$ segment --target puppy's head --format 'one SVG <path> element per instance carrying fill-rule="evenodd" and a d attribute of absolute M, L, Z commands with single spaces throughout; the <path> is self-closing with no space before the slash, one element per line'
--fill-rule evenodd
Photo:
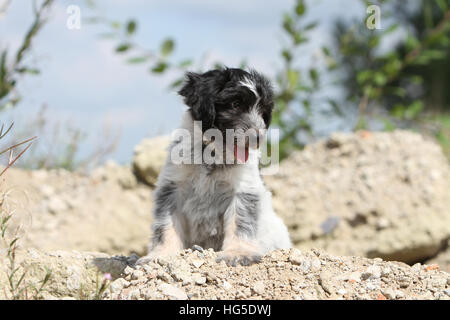
<path fill-rule="evenodd" d="M 184 97 L 185 103 L 189 108 L 192 118 L 196 121 L 201 121 L 203 131 L 213 128 L 220 130 L 224 138 L 222 142 L 226 143 L 227 129 L 232 129 L 238 134 L 245 136 L 243 140 L 245 161 L 248 157 L 249 140 L 255 140 L 258 148 L 261 137 L 270 124 L 273 107 L 273 92 L 270 82 L 262 75 L 255 71 L 247 72 L 241 69 L 226 68 L 218 70 L 213 70 L 200 74 L 189 72 L 186 76 L 186 81 L 179 94 Z M 238 142 L 235 136 L 234 147 L 235 157 Z"/>

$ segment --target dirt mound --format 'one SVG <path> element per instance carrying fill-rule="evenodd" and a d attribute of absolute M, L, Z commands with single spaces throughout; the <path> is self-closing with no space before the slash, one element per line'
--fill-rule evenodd
<path fill-rule="evenodd" d="M 41 298 L 52 299 L 91 299 L 98 295 L 97 284 L 101 285 L 104 280 L 103 273 L 110 273 L 114 280 L 102 296 L 103 299 L 349 299 L 450 299 L 450 274 L 438 270 L 438 266 L 417 264 L 412 267 L 402 263 L 355 257 L 336 257 L 317 250 L 302 252 L 298 249 L 275 251 L 263 257 L 261 262 L 248 267 L 227 267 L 223 262 L 216 263 L 216 253 L 211 250 L 193 251 L 189 249 L 172 258 L 160 258 L 156 262 L 134 268 L 133 264 L 137 257 L 112 257 L 99 253 L 64 252 L 60 251 L 46 253 L 31 249 L 19 256 L 21 270 L 28 270 L 26 280 L 30 284 L 37 283 L 44 278 L 46 268 L 51 269 L 52 275 Z M 4 272 L 0 272 L 0 286 L 8 289 Z M 0 261 L 0 270 L 4 270 L 8 264 Z M 4 293 L 0 291 L 0 299 Z"/>
<path fill-rule="evenodd" d="M 152 200 L 151 202 L 151 189 L 137 182 L 130 168 L 123 167 L 111 163 L 99 168 L 89 176 L 62 170 L 46 170 L 30 171 L 11 169 L 4 177 L 5 181 L 1 185 L 2 189 L 8 192 L 7 203 L 9 212 L 14 210 L 15 225 L 22 225 L 21 240 L 22 247 L 46 250 L 82 250 L 106 252 L 112 254 L 130 254 L 134 252 L 141 254 L 145 253 L 150 231 Z"/>
<path fill-rule="evenodd" d="M 295 153 L 282 163 L 278 174 L 264 177 L 268 186 L 273 193 L 274 208 L 288 226 L 294 244 L 301 248 L 319 247 L 333 254 L 366 256 L 413 263 L 435 255 L 450 236 L 450 169 L 447 161 L 438 145 L 415 133 L 404 131 L 396 131 L 392 133 L 377 133 L 361 132 L 353 134 L 334 134 L 328 139 L 307 146 L 303 151 Z"/>

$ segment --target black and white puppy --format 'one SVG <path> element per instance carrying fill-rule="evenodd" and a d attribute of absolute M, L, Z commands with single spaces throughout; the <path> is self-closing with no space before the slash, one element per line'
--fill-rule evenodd
<path fill-rule="evenodd" d="M 272 250 L 291 247 L 288 231 L 282 220 L 273 212 L 271 194 L 264 186 L 259 170 L 259 140 L 269 126 L 273 107 L 273 92 L 270 82 L 262 75 L 254 71 L 247 72 L 240 69 L 226 69 L 212 70 L 202 74 L 187 73 L 184 85 L 179 92 L 188 108 L 183 116 L 182 129 L 191 134 L 189 138 L 173 140 L 169 150 L 169 156 L 159 176 L 154 196 L 154 222 L 152 226 L 152 237 L 147 256 L 142 257 L 137 263 L 142 264 L 159 256 L 172 255 L 185 248 L 190 248 L 195 245 L 220 251 L 219 260 L 223 260 L 229 265 L 247 265 L 259 261 L 263 254 Z M 195 155 L 194 148 L 204 149 L 212 145 L 218 147 L 211 153 L 217 157 L 223 153 L 229 159 L 231 153 L 232 161 L 205 163 L 201 158 L 203 154 Z M 190 155 L 193 163 L 174 163 L 172 156 L 175 150 L 185 150 L 192 151 Z M 229 138 L 226 133 L 227 129 L 233 129 L 237 132 L 256 132 L 256 144 L 250 145 L 248 135 L 244 139 L 239 135 Z M 222 140 L 205 137 L 210 128 L 224 134 Z M 202 132 L 201 139 L 195 139 L 195 130 Z M 237 150 L 238 141 L 241 141 L 239 152 Z"/>

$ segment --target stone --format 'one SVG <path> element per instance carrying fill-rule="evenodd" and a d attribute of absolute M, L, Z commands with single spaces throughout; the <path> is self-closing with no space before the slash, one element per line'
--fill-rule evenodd
<path fill-rule="evenodd" d="M 160 171 L 165 163 L 168 152 L 167 151 L 171 140 L 169 136 L 161 136 L 159 137 L 145 139 L 135 147 L 133 161 L 133 168 L 136 175 L 140 180 L 152 186 L 155 184 Z"/>
<path fill-rule="evenodd" d="M 169 284 L 163 283 L 158 288 L 162 293 L 164 295 L 169 297 L 169 299 L 174 300 L 186 300 L 187 296 L 184 290 L 182 289 Z"/>

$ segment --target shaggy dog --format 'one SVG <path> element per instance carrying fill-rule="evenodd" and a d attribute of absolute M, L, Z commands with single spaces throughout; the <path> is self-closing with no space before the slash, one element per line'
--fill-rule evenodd
<path fill-rule="evenodd" d="M 288 231 L 280 218 L 273 211 L 270 192 L 265 188 L 259 172 L 260 144 L 270 123 L 273 106 L 273 92 L 270 82 L 262 75 L 254 71 L 247 72 L 242 69 L 226 69 L 212 70 L 202 74 L 187 73 L 184 85 L 179 92 L 188 108 L 183 117 L 182 124 L 183 134 L 173 140 L 169 148 L 169 156 L 159 176 L 154 196 L 154 222 L 152 226 L 152 236 L 148 254 L 139 260 L 138 265 L 161 256 L 172 255 L 185 248 L 190 248 L 195 245 L 220 251 L 218 261 L 224 260 L 228 265 L 248 265 L 260 260 L 261 256 L 271 250 L 291 247 Z M 179 162 L 174 160 L 179 155 L 190 161 Z M 211 155 L 209 161 L 205 161 L 205 154 Z"/>

